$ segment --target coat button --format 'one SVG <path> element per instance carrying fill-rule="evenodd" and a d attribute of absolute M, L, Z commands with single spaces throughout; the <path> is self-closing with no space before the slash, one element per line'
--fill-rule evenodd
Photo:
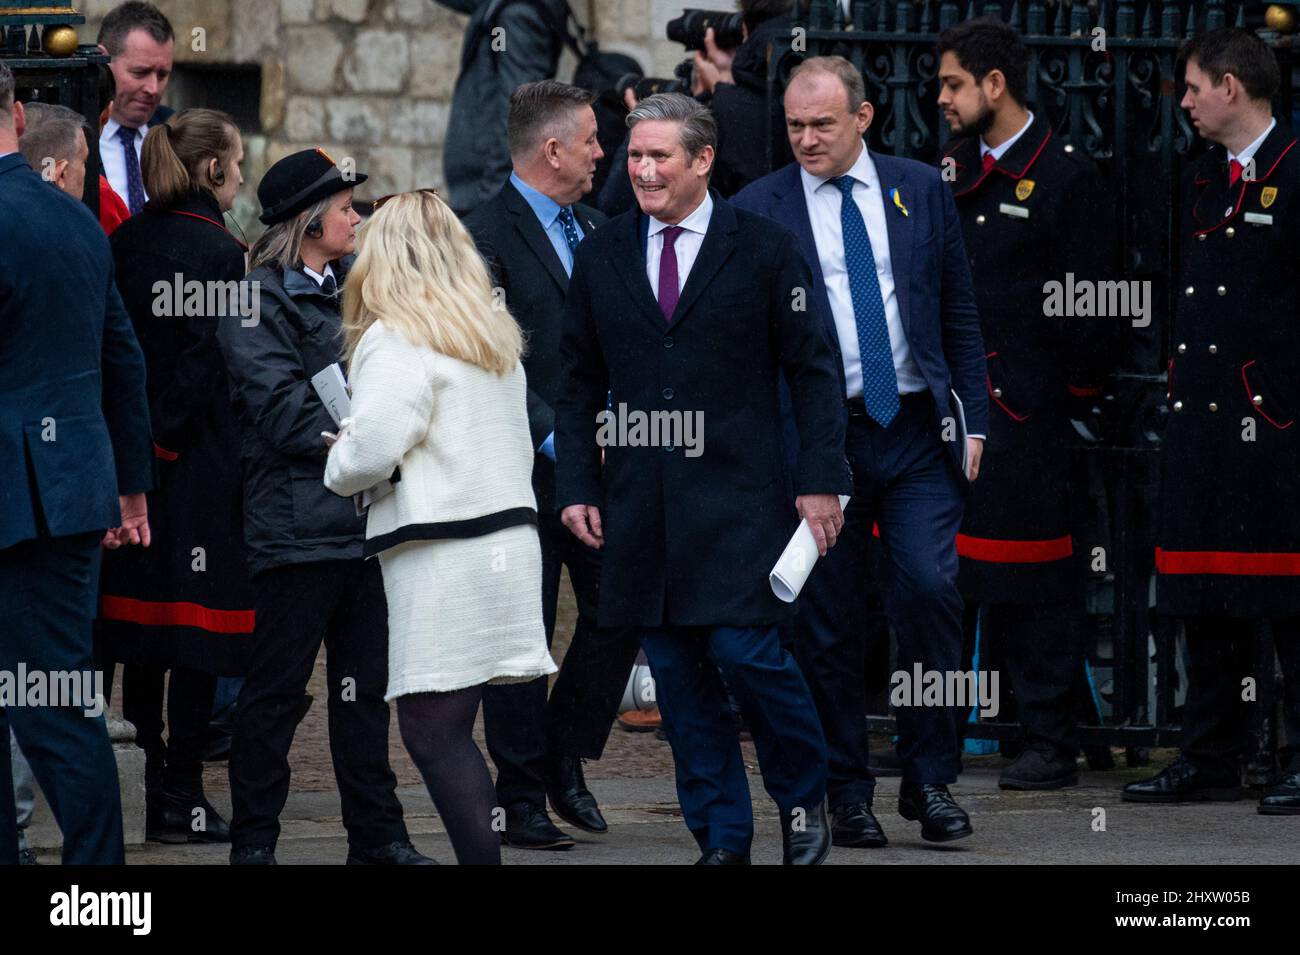
<path fill-rule="evenodd" d="M 1208 346 L 1208 352 L 1211 354 L 1217 354 L 1217 345 L 1212 344 Z"/>
<path fill-rule="evenodd" d="M 1230 206 L 1225 211 L 1224 216 L 1227 217 L 1231 216 L 1234 212 L 1234 207 Z"/>
<path fill-rule="evenodd" d="M 1211 412 L 1217 412 L 1218 408 L 1217 403 L 1211 401 L 1208 405 L 1208 410 Z"/>
<path fill-rule="evenodd" d="M 1205 241 L 1206 239 L 1206 234 L 1202 233 L 1201 233 L 1197 235 L 1198 242 L 1199 241 Z"/>
<path fill-rule="evenodd" d="M 1262 405 L 1263 399 L 1261 395 L 1256 395 L 1251 398 L 1253 404 L 1256 406 Z"/>
<path fill-rule="evenodd" d="M 1177 347 L 1177 353 L 1181 354 L 1185 353 L 1187 349 L 1186 343 L 1180 343 Z"/>
<path fill-rule="evenodd" d="M 1194 293 L 1194 287 L 1190 286 L 1185 289 L 1185 295 L 1190 298 Z"/>
<path fill-rule="evenodd" d="M 1001 398 L 1003 394 L 1002 388 L 993 388 L 992 395 L 996 398 Z"/>
<path fill-rule="evenodd" d="M 668 350 L 674 346 L 674 342 L 671 336 L 666 336 L 663 340 L 663 347 Z"/>
<path fill-rule="evenodd" d="M 1229 226 L 1225 231 L 1227 237 L 1231 238 L 1235 236 L 1235 227 Z"/>
<path fill-rule="evenodd" d="M 1183 403 L 1180 401 L 1175 401 L 1172 407 L 1174 412 L 1180 412 L 1183 407 Z"/>
<path fill-rule="evenodd" d="M 1218 295 L 1222 296 L 1226 295 L 1226 291 L 1227 291 L 1225 286 L 1221 285 L 1217 287 L 1217 291 Z"/>
<path fill-rule="evenodd" d="M 986 217 L 982 214 L 978 215 L 975 220 L 977 225 L 983 225 L 986 221 Z"/>
<path fill-rule="evenodd" d="M 662 395 L 665 400 L 671 400 L 674 396 L 674 390 L 671 388 L 666 388 L 662 390 Z"/>
<path fill-rule="evenodd" d="M 1064 147 L 1064 151 L 1067 153 L 1072 153 L 1074 150 L 1074 146 L 1071 144 L 1066 144 Z"/>

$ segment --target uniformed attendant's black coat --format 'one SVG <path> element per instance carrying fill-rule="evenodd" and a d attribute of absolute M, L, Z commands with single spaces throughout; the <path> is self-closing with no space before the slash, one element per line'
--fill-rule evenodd
<path fill-rule="evenodd" d="M 159 486 L 147 496 L 153 545 L 105 552 L 101 581 L 100 627 L 117 660 L 186 667 L 230 676 L 242 672 L 254 624 L 243 535 L 238 430 L 223 360 L 216 338 L 218 325 L 222 309 L 197 315 L 175 314 L 175 282 L 238 282 L 244 275 L 244 253 L 240 243 L 224 229 L 220 207 L 210 192 L 195 194 L 170 209 L 147 208 L 118 227 L 111 237 L 118 285 L 144 353 Z"/>
<path fill-rule="evenodd" d="M 1191 167 L 1183 185 L 1180 253 L 1169 386 L 1170 417 L 1164 441 L 1157 555 L 1159 609 L 1176 615 L 1285 616 L 1300 614 L 1300 422 L 1300 320 L 1300 149 L 1292 132 L 1279 122 L 1255 154 L 1254 178 L 1231 185 L 1225 149 L 1216 145 Z"/>
<path fill-rule="evenodd" d="M 715 193 L 711 221 L 671 322 L 665 322 L 647 279 L 644 245 L 648 221 L 637 208 L 613 219 L 580 244 L 570 285 L 561 350 L 565 379 L 557 415 L 557 507 L 583 503 L 601 507 L 604 535 L 599 617 L 601 626 L 767 626 L 787 618 L 793 608 L 773 596 L 767 576 L 797 526 L 794 495 L 852 493 L 844 447 L 844 418 L 838 370 L 818 312 L 804 307 L 813 279 L 792 234 L 773 221 L 735 208 Z M 606 408 L 607 396 L 630 410 L 700 412 L 703 418 L 703 453 L 688 458 L 682 446 L 607 447 L 603 470 L 595 416 Z M 785 463 L 778 400 L 778 370 L 788 379 L 802 444 L 793 485 Z"/>
<path fill-rule="evenodd" d="M 992 168 L 984 172 L 978 137 L 962 138 L 944 159 L 955 175 L 952 183 L 974 281 L 987 357 L 990 423 L 978 481 L 974 482 L 958 544 L 962 589 L 967 598 L 984 603 L 1021 605 L 1065 600 L 1081 590 L 1069 524 L 1071 428 L 1067 417 L 1071 396 L 1086 396 L 1099 390 L 1117 331 L 1129 317 L 1050 317 L 1045 314 L 1045 283 L 1061 282 L 1064 295 L 1072 273 L 1075 282 L 1115 280 L 1116 233 L 1096 165 L 1053 133 L 1047 120 L 1039 116 Z"/>

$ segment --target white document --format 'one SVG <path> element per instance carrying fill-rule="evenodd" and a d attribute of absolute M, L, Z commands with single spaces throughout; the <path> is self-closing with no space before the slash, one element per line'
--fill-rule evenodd
<path fill-rule="evenodd" d="M 351 413 L 350 394 L 347 382 L 340 363 L 333 363 L 312 377 L 311 381 L 336 426 L 341 428 Z M 363 516 L 370 505 L 392 493 L 394 489 L 391 480 L 383 480 L 378 484 L 353 496 L 355 510 L 358 516 Z"/>
<path fill-rule="evenodd" d="M 953 401 L 953 409 L 956 415 L 956 423 L 958 431 L 957 439 L 960 443 L 961 455 L 961 466 L 963 475 L 969 475 L 969 445 L 967 440 L 968 434 L 966 419 L 964 412 L 964 406 L 960 398 L 954 390 L 950 390 Z"/>
<path fill-rule="evenodd" d="M 791 603 L 797 598 L 820 554 L 813 534 L 806 520 L 802 520 L 792 538 L 769 574 L 769 581 L 773 592 L 782 602 Z M 842 511 L 850 499 L 848 495 L 840 495 L 839 500 Z"/>

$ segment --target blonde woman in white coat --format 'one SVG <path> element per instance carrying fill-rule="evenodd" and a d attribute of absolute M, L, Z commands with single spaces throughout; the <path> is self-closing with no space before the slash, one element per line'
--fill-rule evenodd
<path fill-rule="evenodd" d="M 460 222 L 431 189 L 382 199 L 358 237 L 358 256 L 345 285 L 343 308 L 353 410 L 329 452 L 324 483 L 338 495 L 354 495 L 394 477 L 393 491 L 370 504 L 365 554 L 380 559 L 389 612 L 389 700 L 395 699 L 401 736 L 426 783 L 461 864 L 499 864 L 499 834 L 491 829 L 495 793 L 483 757 L 470 735 L 485 683 L 527 681 L 556 671 L 546 646 L 541 597 L 541 560 L 531 479 L 533 454 L 528 427 L 520 329 L 506 309 L 494 308 L 489 274 Z"/>

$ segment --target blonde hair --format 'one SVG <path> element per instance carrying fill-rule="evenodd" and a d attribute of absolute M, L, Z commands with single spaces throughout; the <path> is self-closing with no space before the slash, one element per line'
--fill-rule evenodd
<path fill-rule="evenodd" d="M 399 195 L 384 203 L 363 226 L 358 235 L 358 254 L 344 285 L 343 301 L 344 355 L 350 359 L 362 335 L 378 319 L 410 341 L 502 376 L 515 368 L 523 352 L 522 330 L 507 310 L 496 305 L 490 275 L 473 242 L 453 212 L 437 196 L 425 191 Z"/>
<path fill-rule="evenodd" d="M 174 206 L 192 192 L 199 189 L 214 190 L 216 185 L 208 174 L 207 164 L 212 159 L 216 159 L 222 176 L 235 151 L 239 140 L 239 131 L 232 117 L 225 112 L 203 108 L 191 108 L 172 116 L 164 123 L 150 129 L 143 142 L 140 161 L 143 181 L 151 206 L 161 208 Z"/>

